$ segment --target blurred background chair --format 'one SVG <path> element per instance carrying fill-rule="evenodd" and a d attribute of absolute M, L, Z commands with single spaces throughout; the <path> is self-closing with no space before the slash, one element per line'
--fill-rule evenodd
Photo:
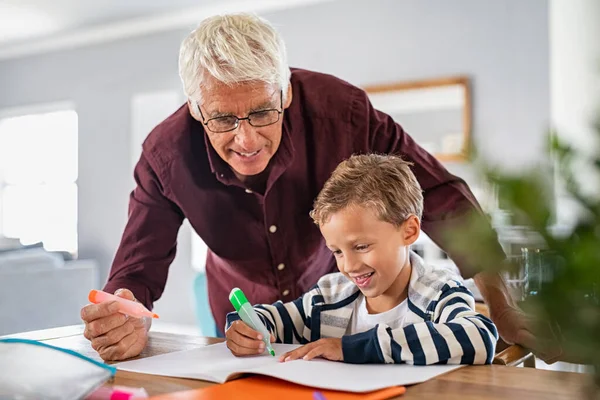
<path fill-rule="evenodd" d="M 522 365 L 529 368 L 536 368 L 535 356 L 528 350 L 519 345 L 510 345 L 505 349 L 496 353 L 492 363 L 494 364 L 510 366 L 517 366 Z M 500 338 L 499 342 L 503 342 Z"/>
<path fill-rule="evenodd" d="M 98 266 L 94 260 L 67 260 L 59 253 L 47 251 L 40 247 L 38 248 L 26 248 L 0 252 L 0 336 L 20 332 L 51 328 L 80 323 L 80 310 L 87 302 L 88 290 L 98 286 Z"/>
<path fill-rule="evenodd" d="M 209 303 L 206 274 L 203 272 L 199 272 L 196 276 L 193 289 L 194 291 L 196 316 L 202 336 L 216 337 L 217 333 L 216 324 L 213 318 Z"/>

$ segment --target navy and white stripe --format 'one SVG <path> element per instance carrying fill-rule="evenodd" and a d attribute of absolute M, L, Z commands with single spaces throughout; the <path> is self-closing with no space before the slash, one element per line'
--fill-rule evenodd
<path fill-rule="evenodd" d="M 354 303 L 363 296 L 356 285 L 340 273 L 326 275 L 308 292 L 293 302 L 254 306 L 257 312 L 278 343 L 305 344 L 323 338 L 331 337 L 342 338 L 344 361 L 351 363 L 406 363 L 418 365 L 439 364 L 488 364 L 492 361 L 498 336 L 496 328 L 490 319 L 474 311 L 475 303 L 471 292 L 461 284 L 460 279 L 450 270 L 434 268 L 425 264 L 418 255 L 411 253 L 412 272 L 408 292 L 408 313 L 406 320 L 409 324 L 403 328 L 393 329 L 384 324 L 380 324 L 365 332 L 353 335 L 345 335 L 354 309 Z M 235 320 L 240 319 L 235 312 L 227 315 L 227 328 Z"/>

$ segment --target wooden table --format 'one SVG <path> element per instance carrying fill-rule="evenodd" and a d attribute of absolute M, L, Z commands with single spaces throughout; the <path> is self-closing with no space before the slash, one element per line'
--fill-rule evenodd
<path fill-rule="evenodd" d="M 459 369 L 421 384 L 408 387 L 405 395 L 398 398 L 402 400 L 423 399 L 509 399 L 513 400 L 546 399 L 585 399 L 585 388 L 590 384 L 591 379 L 590 375 L 584 374 L 492 365 L 490 366 L 472 366 Z M 213 383 L 195 380 L 155 376 L 122 371 L 118 371 L 114 380 L 111 384 L 145 388 L 150 395 L 169 393 L 182 390 L 205 387 Z M 11 336 L 42 341 L 49 344 L 74 350 L 99 361 L 101 359 L 82 335 L 83 326 L 74 326 L 24 333 Z M 194 348 L 220 342 L 222 339 L 188 336 L 151 331 L 148 345 L 138 358 Z"/>

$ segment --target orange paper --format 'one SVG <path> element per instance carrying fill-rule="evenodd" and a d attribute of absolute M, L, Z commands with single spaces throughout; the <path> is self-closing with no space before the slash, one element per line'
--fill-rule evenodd
<path fill-rule="evenodd" d="M 312 400 L 314 391 L 318 391 L 328 400 L 380 400 L 389 399 L 404 394 L 406 390 L 403 385 L 365 393 L 355 393 L 316 389 L 264 376 L 251 376 L 253 377 L 238 379 L 222 384 L 199 389 L 184 391 L 151 397 L 152 400 L 213 400 L 232 399 L 255 400 L 275 399 L 296 400 Z"/>

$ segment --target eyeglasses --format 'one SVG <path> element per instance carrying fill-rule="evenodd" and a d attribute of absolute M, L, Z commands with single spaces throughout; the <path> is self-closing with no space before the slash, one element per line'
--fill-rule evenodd
<path fill-rule="evenodd" d="M 269 109 L 261 110 L 249 113 L 247 117 L 239 118 L 236 116 L 224 116 L 212 118 L 208 120 L 204 119 L 202 112 L 198 103 L 196 105 L 202 119 L 203 123 L 211 132 L 218 133 L 222 133 L 234 130 L 238 128 L 240 121 L 247 120 L 250 125 L 254 127 L 262 127 L 274 124 L 278 122 L 283 111 L 282 95 L 282 91 L 280 91 L 280 109 Z"/>

